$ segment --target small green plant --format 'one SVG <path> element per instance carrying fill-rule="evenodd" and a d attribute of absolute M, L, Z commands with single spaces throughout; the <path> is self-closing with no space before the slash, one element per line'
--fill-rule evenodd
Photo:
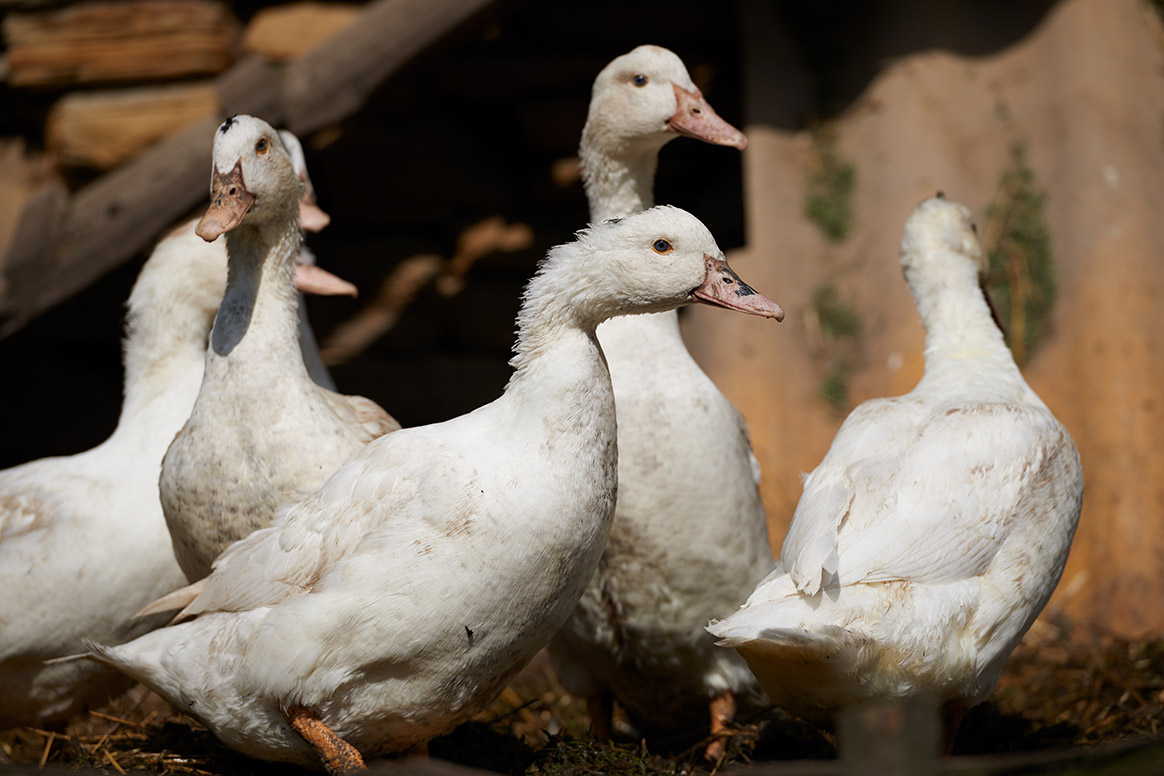
<path fill-rule="evenodd" d="M 1034 172 L 1027 163 L 1023 146 L 1018 143 L 1011 148 L 1011 163 L 1001 176 L 999 196 L 987 211 L 987 235 L 994 236 L 988 245 L 990 268 L 989 294 L 1007 330 L 1007 339 L 1017 362 L 1022 365 L 1029 359 L 1049 330 L 1056 289 L 1050 237 L 1044 214 L 1045 195 L 1038 185 Z"/>
<path fill-rule="evenodd" d="M 817 386 L 818 395 L 830 405 L 835 411 L 842 412 L 848 409 L 848 365 L 842 360 L 836 360 Z"/>
<path fill-rule="evenodd" d="M 833 242 L 841 242 L 847 237 L 852 227 L 853 213 L 853 195 L 856 178 L 856 167 L 839 154 L 834 135 L 825 129 L 818 129 L 813 136 L 816 161 L 814 169 L 810 172 L 804 202 L 804 213 L 819 227 L 826 238 Z"/>
<path fill-rule="evenodd" d="M 860 330 L 860 319 L 855 308 L 841 300 L 834 286 L 827 284 L 817 288 L 814 294 L 813 303 L 823 337 L 834 340 L 856 336 Z"/>

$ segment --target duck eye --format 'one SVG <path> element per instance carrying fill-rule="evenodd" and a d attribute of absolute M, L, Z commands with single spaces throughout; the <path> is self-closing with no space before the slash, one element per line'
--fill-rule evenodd
<path fill-rule="evenodd" d="M 978 230 L 976 222 L 972 221 L 970 223 L 970 227 L 973 233 L 977 236 L 978 234 Z"/>
<path fill-rule="evenodd" d="M 648 82 L 647 76 L 640 74 L 635 74 L 632 79 L 632 83 L 637 87 L 644 87 Z"/>
<path fill-rule="evenodd" d="M 256 144 L 255 147 L 256 152 L 260 154 L 264 154 L 267 152 L 269 145 L 267 140 L 265 137 L 259 139 Z"/>
<path fill-rule="evenodd" d="M 663 254 L 671 252 L 673 248 L 672 244 L 667 239 L 657 239 L 653 245 L 653 249 L 658 253 Z"/>

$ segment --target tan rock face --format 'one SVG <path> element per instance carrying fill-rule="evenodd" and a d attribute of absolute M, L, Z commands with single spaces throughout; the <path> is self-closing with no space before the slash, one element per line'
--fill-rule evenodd
<path fill-rule="evenodd" d="M 885 66 L 833 126 L 840 152 L 857 167 L 853 231 L 841 244 L 829 244 L 801 213 L 812 140 L 759 122 L 746 127 L 752 147 L 744 154 L 750 246 L 731 262 L 790 313 L 780 327 L 692 310 L 684 325 L 692 352 L 747 417 L 765 479 L 763 491 L 777 551 L 800 493 L 799 473 L 816 467 L 843 418 L 816 395 L 825 368 L 809 337 L 813 293 L 827 281 L 856 309 L 862 324 L 848 376 L 849 403 L 910 390 L 921 373 L 922 330 L 896 261 L 902 226 L 913 205 L 940 189 L 972 209 L 983 222 L 1017 142 L 1044 193 L 1058 295 L 1052 314 L 1052 332 L 1024 367 L 1027 379 L 1072 433 L 1081 452 L 1088 488 L 1073 554 L 1050 609 L 1130 635 L 1164 628 L 1164 459 L 1158 439 L 1164 402 L 1164 338 L 1158 333 L 1164 278 L 1164 220 L 1159 217 L 1164 169 L 1162 35 L 1159 20 L 1138 0 L 1064 0 L 1012 45 L 978 57 L 934 51 L 907 54 Z M 764 103 L 784 98 L 776 90 L 798 88 L 793 70 L 784 78 L 764 78 L 748 96 L 751 117 L 765 117 Z M 749 72 L 763 72 L 765 57 L 779 56 L 779 45 L 749 45 Z M 974 13 L 970 5 L 948 6 L 946 22 L 961 29 L 958 14 Z M 780 38 L 754 18 L 747 25 L 762 42 Z M 895 51 L 891 36 L 885 36 L 886 56 Z"/>

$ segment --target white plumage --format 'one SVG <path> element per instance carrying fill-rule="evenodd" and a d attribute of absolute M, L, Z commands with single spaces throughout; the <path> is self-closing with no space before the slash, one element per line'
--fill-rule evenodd
<path fill-rule="evenodd" d="M 114 648 L 94 647 L 94 655 L 139 679 L 205 724 L 227 744 L 255 757 L 319 765 L 310 747 L 286 724 L 284 711 L 304 706 L 337 733 L 368 754 L 405 749 L 449 729 L 482 708 L 563 623 L 592 573 L 609 531 L 616 488 L 615 416 L 608 373 L 593 330 L 610 315 L 675 308 L 718 287 L 720 304 L 772 317 L 780 308 L 739 283 L 703 225 L 682 210 L 660 208 L 581 232 L 576 242 L 553 250 L 525 293 L 512 379 L 500 399 L 458 419 L 386 435 L 367 445 L 312 495 L 287 510 L 277 522 L 228 548 L 205 583 L 190 587 L 183 616 L 199 616 Z"/>
<path fill-rule="evenodd" d="M 303 240 L 298 221 L 301 186 L 292 161 L 277 133 L 267 123 L 249 116 L 236 116 L 223 123 L 215 134 L 213 203 L 198 228 L 206 240 L 227 233 L 228 282 L 211 335 L 201 388 L 189 418 L 164 456 L 160 483 L 161 499 L 176 556 L 189 581 L 206 576 L 216 555 L 234 541 L 269 523 L 277 507 L 294 502 L 320 485 L 346 459 L 373 438 L 400 426 L 370 399 L 340 395 L 312 382 L 300 350 L 298 328 L 299 300 L 293 278 Z"/>
<path fill-rule="evenodd" d="M 127 678 L 103 666 L 81 662 L 46 664 L 42 661 L 78 652 L 84 638 L 113 642 L 134 637 L 161 623 L 156 619 L 127 623 L 138 608 L 186 582 L 175 559 L 158 496 L 158 472 L 164 452 L 189 415 L 201 383 L 208 335 L 227 280 L 225 239 L 209 243 L 196 236 L 194 220 L 180 226 L 158 244 L 142 269 L 127 303 L 124 400 L 116 431 L 101 446 L 77 455 L 38 460 L 0 472 L 0 680 L 0 727 L 18 724 L 42 726 L 58 722 L 130 686 Z M 317 365 L 310 375 L 320 383 L 331 380 L 319 359 L 303 309 L 298 320 L 304 360 Z M 296 172 L 307 179 L 301 156 L 296 162 Z M 310 225 L 320 228 L 327 220 L 316 216 Z"/>
<path fill-rule="evenodd" d="M 611 692 L 641 727 L 671 730 L 707 719 L 707 701 L 720 694 L 722 707 L 712 713 L 713 733 L 731 716 L 732 694 L 755 685 L 745 665 L 735 654 L 715 649 L 703 630 L 709 618 L 736 609 L 772 566 L 764 509 L 758 491 L 759 474 L 742 417 L 692 359 L 680 335 L 676 311 L 611 319 L 597 331 L 610 367 L 618 412 L 619 495 L 610 541 L 576 612 L 551 645 L 553 663 L 568 690 L 590 698 L 593 729 L 601 735 L 609 732 L 609 708 L 597 699 Z M 679 56 L 658 46 L 641 46 L 611 62 L 596 78 L 580 151 L 592 219 L 622 216 L 650 207 L 657 156 L 663 145 L 681 134 L 717 144 L 746 148 L 744 136 L 717 116 L 698 91 Z"/>
<path fill-rule="evenodd" d="M 803 714 L 826 712 L 871 699 L 925 694 L 970 705 L 985 700 L 995 685 L 1006 659 L 1047 602 L 1063 570 L 1082 504 L 1083 478 L 1079 457 L 1070 435 L 1022 379 L 979 284 L 986 265 L 968 210 L 939 196 L 920 204 L 907 222 L 900 260 L 926 330 L 925 376 L 908 395 L 865 402 L 848 416 L 822 463 L 808 476 L 778 564 L 738 612 L 707 629 L 743 655 L 775 703 Z"/>

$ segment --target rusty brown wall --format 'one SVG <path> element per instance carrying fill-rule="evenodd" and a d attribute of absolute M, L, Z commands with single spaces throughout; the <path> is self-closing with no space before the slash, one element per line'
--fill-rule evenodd
<path fill-rule="evenodd" d="M 683 323 L 692 351 L 747 417 L 765 478 L 763 491 L 777 551 L 800 493 L 799 475 L 819 463 L 843 417 L 816 393 L 826 366 L 810 303 L 814 290 L 828 280 L 858 310 L 862 326 L 851 355 L 850 402 L 906 392 L 920 376 L 922 332 L 896 260 L 902 224 L 915 203 L 941 189 L 983 218 L 1017 142 L 1043 190 L 1058 290 L 1050 337 L 1024 368 L 1028 380 L 1071 431 L 1081 451 L 1087 482 L 1083 515 L 1067 570 L 1051 607 L 1077 620 L 1133 634 L 1164 629 L 1164 462 L 1160 438 L 1164 391 L 1164 338 L 1159 304 L 1164 296 L 1164 32 L 1150 5 L 1142 0 L 1064 0 L 1051 6 L 1020 37 L 991 51 L 976 52 L 972 38 L 992 26 L 978 3 L 929 4 L 928 18 L 898 14 L 870 32 L 872 58 L 885 57 L 876 74 L 831 125 L 840 151 L 857 167 L 854 231 L 841 244 L 829 243 L 801 212 L 814 141 L 807 132 L 786 129 L 791 115 L 804 107 L 809 76 L 796 60 L 793 42 L 764 3 L 745 3 L 746 108 L 751 148 L 745 153 L 748 247 L 731 258 L 743 276 L 787 307 L 788 318 L 781 326 L 694 309 Z M 926 26 L 942 31 L 931 49 L 916 43 Z"/>

